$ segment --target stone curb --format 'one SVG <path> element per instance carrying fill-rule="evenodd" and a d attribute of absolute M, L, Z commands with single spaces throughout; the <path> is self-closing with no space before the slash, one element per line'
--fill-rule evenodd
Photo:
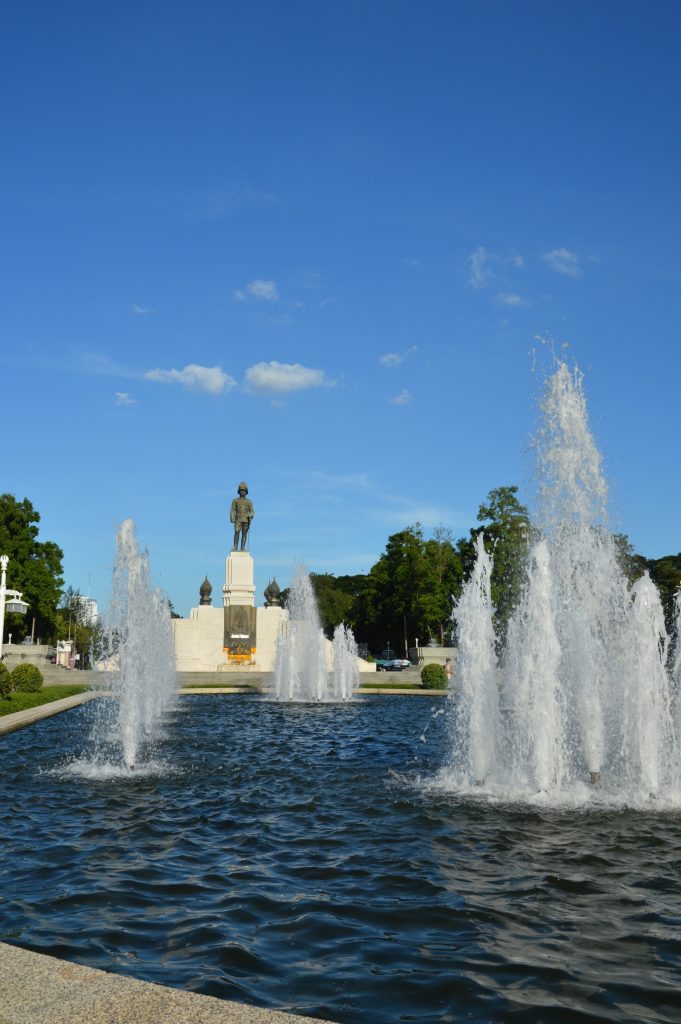
<path fill-rule="evenodd" d="M 318 1019 L 264 1009 L 137 980 L 0 943 L 0 1024 L 326 1024 Z"/>
<path fill-rule="evenodd" d="M 98 696 L 98 692 L 90 691 L 63 698 L 17 712 L 11 713 L 0 717 L 0 735 L 6 734 L 19 729 L 77 706 Z"/>

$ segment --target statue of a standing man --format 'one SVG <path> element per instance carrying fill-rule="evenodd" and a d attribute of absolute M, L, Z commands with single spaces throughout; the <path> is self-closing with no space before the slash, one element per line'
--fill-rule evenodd
<path fill-rule="evenodd" d="M 233 499 L 230 511 L 230 521 L 234 526 L 234 539 L 232 551 L 239 550 L 239 537 L 240 539 L 240 551 L 245 549 L 250 524 L 254 516 L 253 504 L 250 499 L 246 497 L 249 488 L 245 482 L 240 482 L 238 489 L 238 497 Z"/>

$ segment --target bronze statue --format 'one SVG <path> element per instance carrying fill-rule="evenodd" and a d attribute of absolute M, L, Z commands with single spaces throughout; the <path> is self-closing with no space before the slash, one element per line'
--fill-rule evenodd
<path fill-rule="evenodd" d="M 233 499 L 230 511 L 230 521 L 234 526 L 234 539 L 232 551 L 239 550 L 239 538 L 240 540 L 240 551 L 245 549 L 250 525 L 254 515 L 254 509 L 251 500 L 245 496 L 248 494 L 248 485 L 244 482 L 240 482 L 238 489 L 238 497 Z"/>

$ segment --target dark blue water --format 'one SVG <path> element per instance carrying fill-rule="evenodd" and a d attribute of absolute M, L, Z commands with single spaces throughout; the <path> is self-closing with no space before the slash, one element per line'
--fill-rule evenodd
<path fill-rule="evenodd" d="M 419 738 L 431 716 L 431 701 L 418 697 L 369 697 L 343 706 L 276 705 L 251 696 L 183 697 L 158 756 L 166 760 L 168 771 L 100 781 L 49 771 L 82 753 L 93 704 L 0 739 L 0 939 L 148 981 L 343 1022 L 546 1021 L 681 1021 L 681 821 L 678 815 L 619 811 L 553 811 L 497 806 L 423 789 L 417 776 L 430 775 L 443 759 L 442 717 L 429 728 L 425 745 Z"/>

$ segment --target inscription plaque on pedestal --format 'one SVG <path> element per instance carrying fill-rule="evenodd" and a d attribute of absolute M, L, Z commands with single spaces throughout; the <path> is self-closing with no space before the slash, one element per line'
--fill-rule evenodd
<path fill-rule="evenodd" d="M 230 605 L 224 607 L 224 649 L 230 661 L 249 663 L 254 660 L 256 651 L 256 631 L 257 611 L 255 607 L 244 605 Z"/>

